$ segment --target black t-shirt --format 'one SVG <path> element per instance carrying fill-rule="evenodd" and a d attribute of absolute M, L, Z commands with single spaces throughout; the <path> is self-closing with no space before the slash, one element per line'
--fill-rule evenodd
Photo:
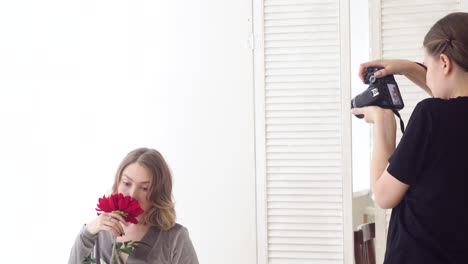
<path fill-rule="evenodd" d="M 393 209 L 390 222 L 385 259 L 385 264 L 405 264 L 468 263 L 468 97 L 458 97 L 448 100 L 433 98 L 423 100 L 416 107 L 410 119 L 406 130 L 396 150 L 389 160 L 388 172 L 398 180 L 410 186 L 399 205 Z"/>

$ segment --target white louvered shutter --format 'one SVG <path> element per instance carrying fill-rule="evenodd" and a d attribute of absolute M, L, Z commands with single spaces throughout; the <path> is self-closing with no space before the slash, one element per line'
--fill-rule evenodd
<path fill-rule="evenodd" d="M 256 65 L 257 163 L 261 167 L 257 170 L 259 221 L 259 263 L 282 264 L 296 263 L 319 264 L 352 263 L 352 240 L 351 209 L 350 126 L 349 37 L 349 8 L 347 1 L 333 0 L 265 0 L 260 8 L 262 20 L 256 22 L 257 39 L 262 40 L 255 50 Z"/>
<path fill-rule="evenodd" d="M 370 36 L 372 53 L 371 58 L 375 59 L 379 58 L 390 59 L 407 59 L 418 62 L 423 62 L 423 41 L 424 37 L 432 25 L 438 20 L 449 13 L 462 10 L 462 1 L 458 0 L 415 0 L 411 1 L 405 0 L 370 0 Z M 396 75 L 395 77 L 400 89 L 405 105 L 404 109 L 400 111 L 405 124 L 406 125 L 413 110 L 417 103 L 425 98 L 430 96 L 421 89 L 413 84 L 404 77 Z M 383 234 L 385 238 L 379 241 L 376 246 L 377 250 L 378 260 L 382 261 L 385 245 L 386 235 L 386 229 L 384 230 L 377 230 L 377 235 Z M 388 227 L 388 223 L 390 219 L 391 210 L 379 210 L 378 214 L 384 214 L 385 216 L 376 219 L 386 219 L 385 223 L 379 225 Z M 401 137 L 400 130 L 398 130 L 397 143 Z"/>

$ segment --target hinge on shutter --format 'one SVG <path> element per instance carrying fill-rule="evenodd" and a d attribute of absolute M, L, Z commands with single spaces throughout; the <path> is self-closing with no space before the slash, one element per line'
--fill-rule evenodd
<path fill-rule="evenodd" d="M 250 50 L 254 50 L 255 48 L 255 34 L 254 36 L 253 32 L 250 32 L 248 36 L 247 42 L 247 46 Z"/>

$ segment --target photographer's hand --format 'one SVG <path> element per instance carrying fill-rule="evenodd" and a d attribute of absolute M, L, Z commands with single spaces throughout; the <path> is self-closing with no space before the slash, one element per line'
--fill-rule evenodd
<path fill-rule="evenodd" d="M 374 124 L 377 123 L 383 122 L 395 125 L 395 119 L 393 111 L 389 109 L 385 109 L 377 106 L 366 106 L 368 107 L 357 108 L 353 108 L 351 112 L 355 115 L 364 115 L 364 118 L 365 122 Z"/>
<path fill-rule="evenodd" d="M 396 124 L 394 115 L 392 111 L 388 109 L 384 109 L 376 106 L 367 106 L 369 107 L 357 108 L 352 109 L 352 113 L 356 115 L 360 114 L 364 115 L 364 120 L 369 123 L 373 123 L 373 145 L 370 176 L 371 176 L 371 187 L 375 197 L 375 201 L 378 206 L 385 209 L 392 208 L 399 204 L 409 187 L 409 186 L 401 182 L 388 173 L 387 168 L 389 158 L 395 150 L 396 138 Z"/>
<path fill-rule="evenodd" d="M 402 74 L 430 95 L 432 96 L 430 89 L 426 84 L 426 69 L 422 67 L 416 63 L 412 61 L 401 59 L 381 59 L 367 62 L 360 65 L 359 70 L 359 77 L 364 81 L 364 76 L 367 68 L 378 66 L 385 68 L 378 71 L 373 75 L 377 78 L 392 74 Z"/>

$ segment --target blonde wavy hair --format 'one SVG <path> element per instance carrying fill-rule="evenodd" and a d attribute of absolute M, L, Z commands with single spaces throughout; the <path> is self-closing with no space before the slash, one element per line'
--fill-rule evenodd
<path fill-rule="evenodd" d="M 128 165 L 136 163 L 141 166 L 145 167 L 149 171 L 152 176 L 151 183 L 148 194 L 148 199 L 150 202 L 150 209 L 146 210 L 139 220 L 141 223 L 156 226 L 166 231 L 175 225 L 176 217 L 172 193 L 172 176 L 169 167 L 161 154 L 157 150 L 148 148 L 138 148 L 127 154 L 120 164 L 116 173 L 114 183 L 111 192 L 116 193 L 124 170 Z"/>

